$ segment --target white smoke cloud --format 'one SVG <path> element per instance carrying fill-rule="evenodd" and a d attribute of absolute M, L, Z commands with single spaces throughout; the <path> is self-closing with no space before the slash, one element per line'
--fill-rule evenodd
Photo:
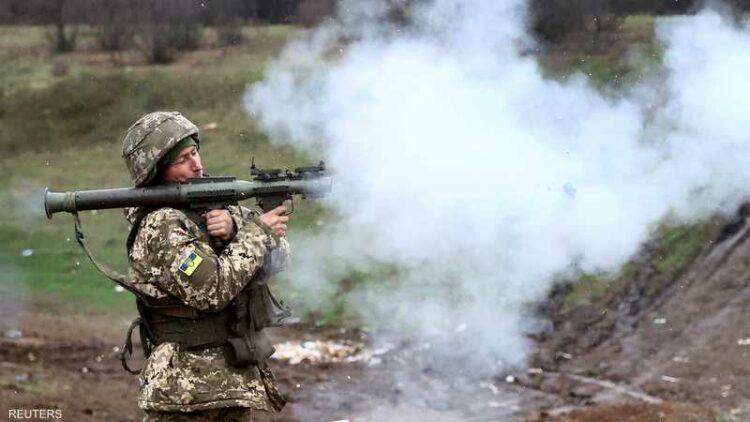
<path fill-rule="evenodd" d="M 569 271 L 614 271 L 638 250 L 656 224 L 669 215 L 682 219 L 699 218 L 717 210 L 730 210 L 747 195 L 750 157 L 750 83 L 744 74 L 750 67 L 750 32 L 712 11 L 660 23 L 658 34 L 665 47 L 665 81 L 633 87 L 631 95 L 605 96 L 580 75 L 562 82 L 544 77 L 535 58 L 520 53 L 532 43 L 525 31 L 525 1 L 437 0 L 424 2 L 411 16 L 415 24 L 407 27 L 386 23 L 382 1 L 343 1 L 339 17 L 289 46 L 268 71 L 264 80 L 248 89 L 245 105 L 274 139 L 282 139 L 325 159 L 337 177 L 330 205 L 340 216 L 328 230 L 296 246 L 297 261 L 291 279 L 311 289 L 329 284 L 347 268 L 365 268 L 385 262 L 401 267 L 398 278 L 361 292 L 356 307 L 366 321 L 387 322 L 423 337 L 454 332 L 470 340 L 465 349 L 454 344 L 454 353 L 475 358 L 477 366 L 497 370 L 492 364 L 523 365 L 530 349 L 525 334 L 535 327 L 526 307 L 544 297 L 555 278 Z M 332 256 L 339 264 L 323 272 L 320 262 Z"/>

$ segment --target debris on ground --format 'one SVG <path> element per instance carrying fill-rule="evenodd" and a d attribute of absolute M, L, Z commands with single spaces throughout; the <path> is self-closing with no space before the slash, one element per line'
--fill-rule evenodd
<path fill-rule="evenodd" d="M 21 337 L 22 336 L 22 332 L 20 330 L 16 329 L 10 329 L 5 332 L 5 337 L 9 339 L 16 339 Z"/>
<path fill-rule="evenodd" d="M 372 352 L 361 343 L 348 340 L 337 341 L 331 340 L 308 340 L 306 341 L 289 341 L 281 343 L 275 345 L 276 351 L 272 358 L 292 365 L 296 365 L 305 362 L 316 364 L 321 363 L 346 363 L 361 362 L 369 364 L 376 364 L 380 362 L 380 359 L 374 357 Z"/>

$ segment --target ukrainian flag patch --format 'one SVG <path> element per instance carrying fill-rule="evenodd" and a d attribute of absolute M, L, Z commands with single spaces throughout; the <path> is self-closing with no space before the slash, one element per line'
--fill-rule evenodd
<path fill-rule="evenodd" d="M 203 258 L 198 255 L 193 251 L 180 265 L 179 269 L 184 273 L 189 276 L 191 276 L 195 270 L 202 262 Z"/>

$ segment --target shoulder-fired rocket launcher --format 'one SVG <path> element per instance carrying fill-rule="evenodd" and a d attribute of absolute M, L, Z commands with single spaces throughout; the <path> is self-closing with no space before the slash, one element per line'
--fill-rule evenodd
<path fill-rule="evenodd" d="M 251 167 L 252 181 L 238 180 L 233 177 L 207 177 L 190 179 L 185 183 L 162 185 L 152 187 L 103 189 L 66 192 L 55 192 L 45 189 L 44 199 L 45 211 L 49 219 L 53 214 L 63 211 L 73 213 L 80 211 L 132 207 L 218 208 L 227 205 L 235 205 L 240 201 L 255 198 L 258 204 L 266 212 L 293 198 L 293 195 L 300 195 L 304 198 L 319 198 L 331 191 L 332 179 L 325 175 L 325 166 L 322 161 L 316 166 L 297 168 L 293 171 L 277 169 L 263 170 L 256 168 L 254 162 Z"/>

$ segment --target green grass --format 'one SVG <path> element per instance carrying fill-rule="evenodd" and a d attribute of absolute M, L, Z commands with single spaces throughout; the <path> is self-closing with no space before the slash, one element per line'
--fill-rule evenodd
<path fill-rule="evenodd" d="M 655 242 L 655 260 L 654 264 L 655 272 L 654 276 L 650 279 L 652 282 L 650 287 L 655 290 L 663 283 L 672 279 L 687 267 L 707 245 L 711 241 L 717 237 L 718 221 L 710 220 L 694 224 L 664 227 L 660 232 Z"/>
<path fill-rule="evenodd" d="M 0 49 L 14 51 L 45 47 L 47 43 L 46 34 L 47 29 L 40 26 L 14 25 L 9 26 L 0 26 Z"/>

